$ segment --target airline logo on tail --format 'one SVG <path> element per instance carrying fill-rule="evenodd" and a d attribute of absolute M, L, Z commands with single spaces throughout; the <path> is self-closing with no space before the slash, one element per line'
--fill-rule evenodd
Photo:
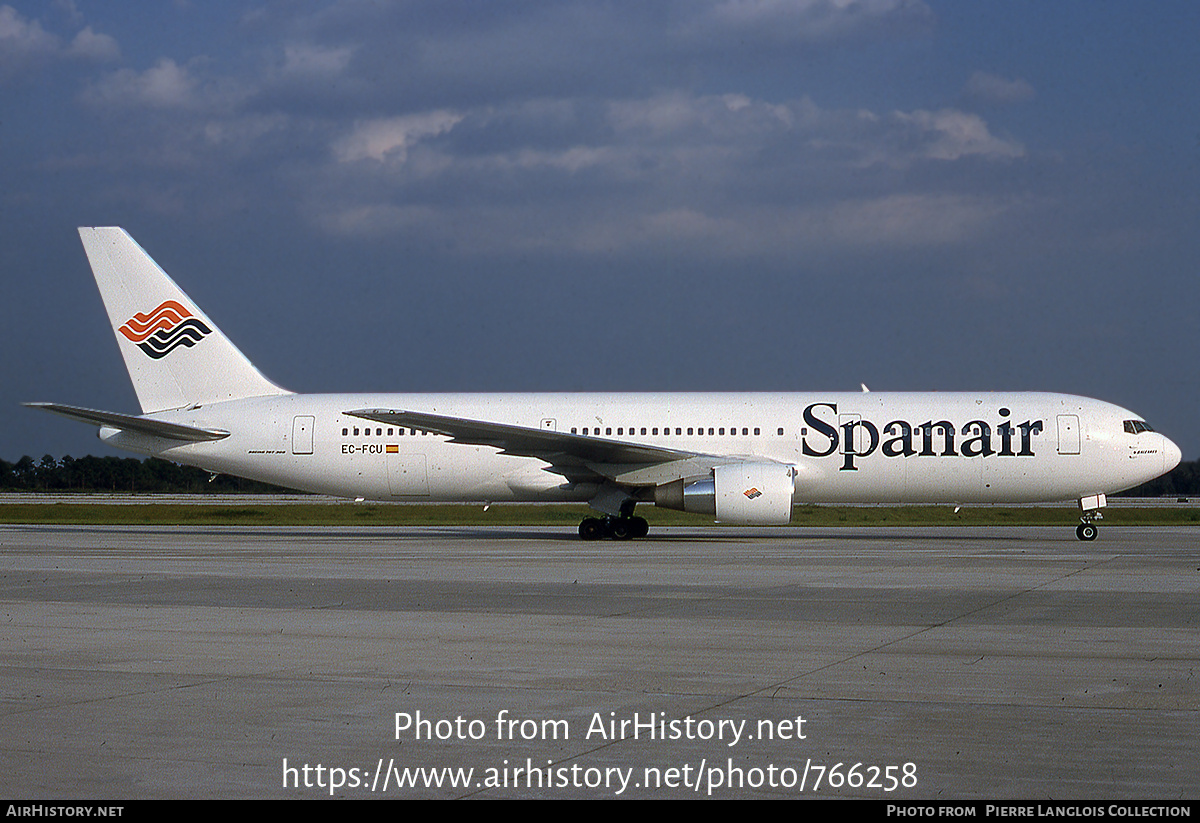
<path fill-rule="evenodd" d="M 194 317 L 186 308 L 176 301 L 166 300 L 147 314 L 137 313 L 119 328 L 120 333 L 140 348 L 149 357 L 156 360 L 161 359 L 181 345 L 191 347 L 211 333 L 211 329 Z"/>

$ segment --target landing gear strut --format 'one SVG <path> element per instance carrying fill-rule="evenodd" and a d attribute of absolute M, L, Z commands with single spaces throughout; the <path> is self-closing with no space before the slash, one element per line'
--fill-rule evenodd
<path fill-rule="evenodd" d="M 1082 541 L 1094 541 L 1098 535 L 1098 528 L 1094 522 L 1104 518 L 1100 508 L 1106 505 L 1105 494 L 1080 499 L 1080 505 L 1081 513 L 1080 517 L 1081 523 L 1076 530 L 1076 537 Z"/>
<path fill-rule="evenodd" d="M 579 527 L 579 536 L 585 540 L 595 540 L 603 538 L 622 540 L 645 537 L 648 533 L 649 525 L 646 519 L 633 515 L 634 501 L 626 501 L 621 507 L 621 513 L 617 516 L 606 516 L 602 518 L 584 518 Z"/>

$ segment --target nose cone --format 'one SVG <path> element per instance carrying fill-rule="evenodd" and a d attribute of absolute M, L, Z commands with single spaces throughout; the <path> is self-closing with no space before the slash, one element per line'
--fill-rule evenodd
<path fill-rule="evenodd" d="M 1180 448 L 1168 438 L 1164 437 L 1163 456 L 1163 474 L 1168 473 L 1178 465 L 1181 461 L 1182 454 Z"/>

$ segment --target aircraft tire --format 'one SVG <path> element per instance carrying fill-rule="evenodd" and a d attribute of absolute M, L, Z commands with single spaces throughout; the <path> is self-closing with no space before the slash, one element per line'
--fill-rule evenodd
<path fill-rule="evenodd" d="M 584 519 L 579 526 L 579 535 L 584 540 L 596 540 L 606 536 L 604 525 L 600 519 L 588 517 Z"/>
<path fill-rule="evenodd" d="M 639 517 L 633 517 L 630 522 L 631 528 L 631 536 L 635 538 L 641 538 L 647 536 L 649 529 L 649 523 L 645 518 Z"/>
<path fill-rule="evenodd" d="M 1098 529 L 1095 525 L 1088 523 L 1083 523 L 1078 526 L 1076 530 L 1076 534 L 1079 540 L 1084 541 L 1092 541 L 1096 539 L 1098 535 Z"/>
<path fill-rule="evenodd" d="M 609 536 L 616 540 L 626 540 L 635 536 L 631 518 L 618 517 L 614 518 L 609 521 Z"/>

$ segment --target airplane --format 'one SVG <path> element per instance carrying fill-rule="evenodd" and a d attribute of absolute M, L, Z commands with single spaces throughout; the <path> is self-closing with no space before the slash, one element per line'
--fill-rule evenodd
<path fill-rule="evenodd" d="M 796 504 L 1020 504 L 1077 500 L 1080 514 L 1077 538 L 1094 541 L 1107 496 L 1170 472 L 1181 460 L 1180 448 L 1132 412 L 1099 400 L 1062 394 L 1023 392 L 894 393 L 870 392 L 721 393 L 296 394 L 269 381 L 121 227 L 78 229 L 142 411 L 137 416 L 52 403 L 25 404 L 98 426 L 98 437 L 111 446 L 192 466 L 310 492 L 380 501 L 531 502 L 585 502 L 600 515 L 583 519 L 578 532 L 584 540 L 644 538 L 650 525 L 633 511 L 639 503 L 709 515 L 722 524 L 786 525 Z"/>

